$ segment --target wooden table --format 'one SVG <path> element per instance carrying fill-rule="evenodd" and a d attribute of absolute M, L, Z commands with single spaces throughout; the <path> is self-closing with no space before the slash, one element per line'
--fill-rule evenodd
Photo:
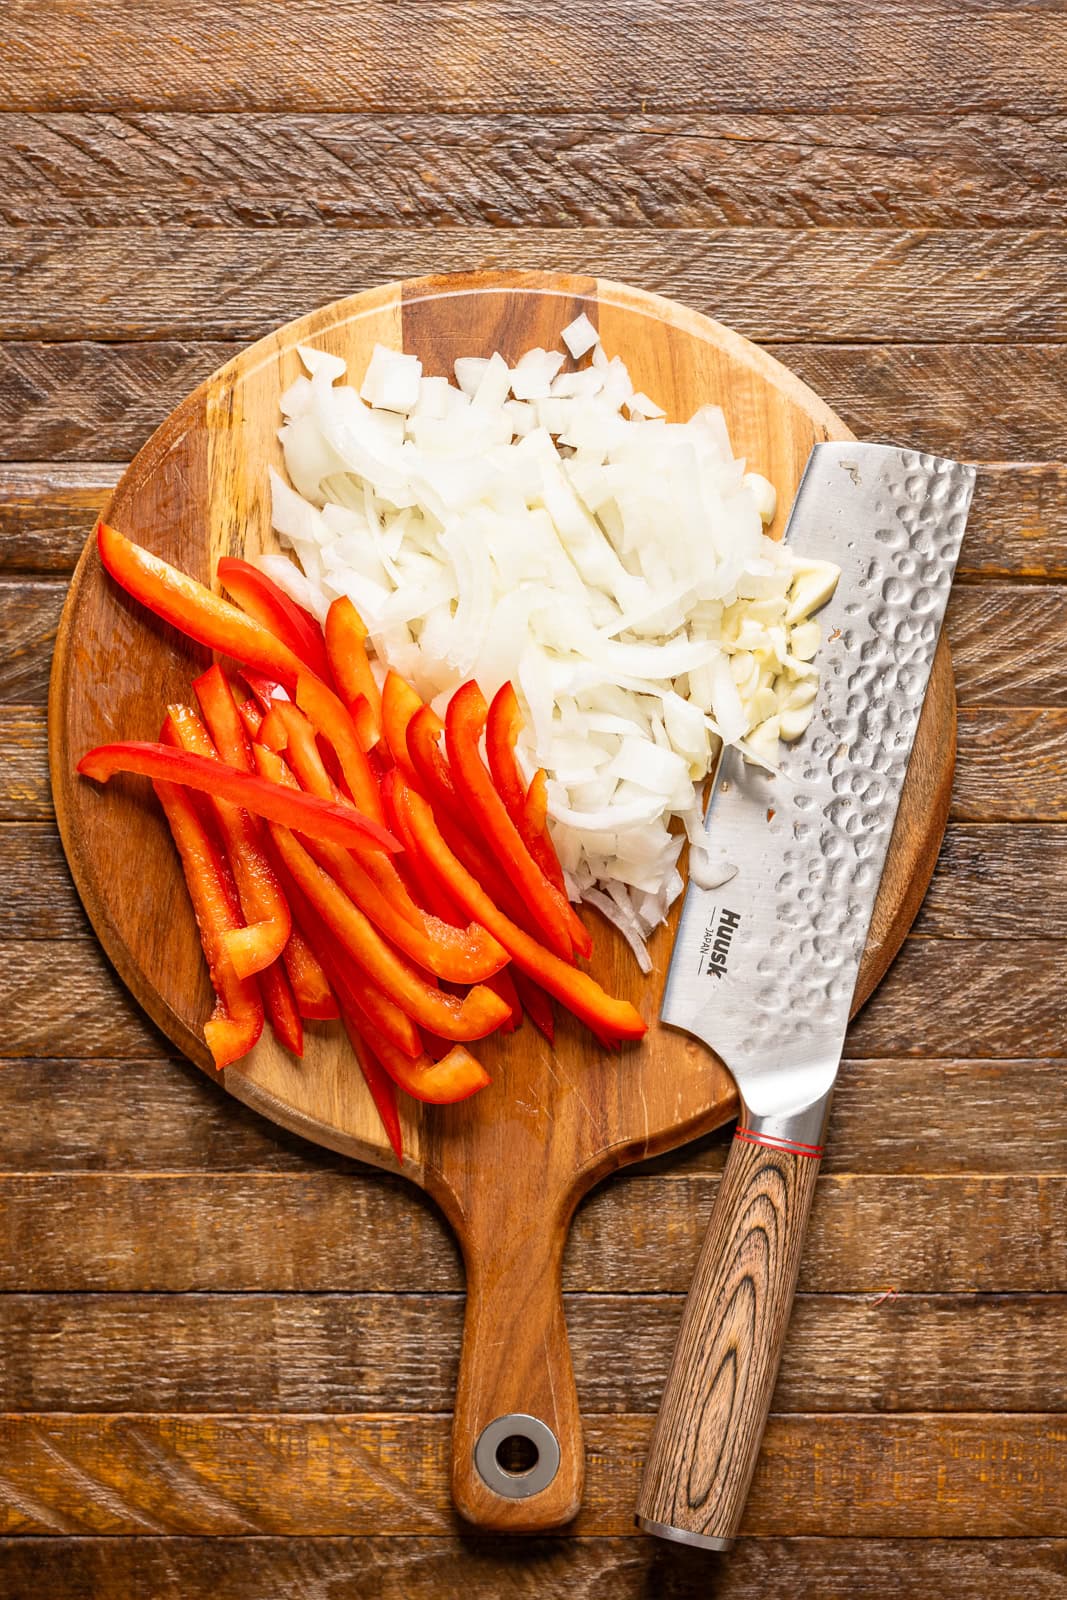
<path fill-rule="evenodd" d="M 0 937 L 0 1594 L 7 1597 L 228 1597 L 637 1596 L 1061 1596 L 1067 1593 L 1067 1004 L 1067 414 L 1062 343 L 1067 335 L 1067 18 L 1060 7 L 939 0 L 703 4 L 703 0 L 426 0 L 422 3 L 7 0 L 0 49 L 0 455 Z M 89 936 L 54 834 L 45 762 L 45 697 L 52 639 L 73 560 L 125 462 L 182 393 L 245 342 L 318 303 L 394 276 L 488 264 L 598 271 L 676 296 L 773 347 L 864 436 L 922 445 L 983 463 L 950 623 L 961 707 L 957 790 L 942 862 L 911 939 L 850 1038 L 793 1326 L 742 1545 L 717 1565 L 635 1536 L 630 1520 L 643 1449 L 726 1144 L 721 1135 L 606 1186 L 579 1213 L 567 1264 L 568 1311 L 590 1452 L 586 1509 L 567 1537 L 506 1544 L 465 1533 L 450 1513 L 444 1465 L 462 1309 L 462 1271 L 443 1224 L 413 1189 L 307 1146 L 245 1112 L 172 1054 L 129 1001 Z"/>

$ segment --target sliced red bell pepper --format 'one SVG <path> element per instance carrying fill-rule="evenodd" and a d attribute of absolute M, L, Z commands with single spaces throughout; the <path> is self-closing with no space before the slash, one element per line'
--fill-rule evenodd
<path fill-rule="evenodd" d="M 331 675 L 321 627 L 309 612 L 292 601 L 270 577 L 248 562 L 238 558 L 221 557 L 215 570 L 219 581 L 234 598 L 242 609 L 266 628 L 314 673 L 328 683 Z"/>
<path fill-rule="evenodd" d="M 241 701 L 238 707 L 239 716 L 251 741 L 255 740 L 264 719 L 263 713 L 254 698 L 248 698 Z"/>
<path fill-rule="evenodd" d="M 275 962 L 259 976 L 266 1015 L 276 1039 L 293 1055 L 299 1059 L 303 1057 L 303 1026 L 293 988 L 288 977 L 283 961 Z"/>
<path fill-rule="evenodd" d="M 298 928 L 294 927 L 283 955 L 283 961 L 292 986 L 300 1016 L 306 1020 L 333 1020 L 339 1016 L 339 1010 L 325 973 L 314 952 Z"/>
<path fill-rule="evenodd" d="M 346 1014 L 343 1019 L 348 1038 L 398 1163 L 403 1161 L 403 1141 L 395 1083 L 382 1066 L 361 1035 L 354 1019 Z"/>
<path fill-rule="evenodd" d="M 416 714 L 424 709 L 424 702 L 415 690 L 402 676 L 390 670 L 387 674 L 382 688 L 381 703 L 381 719 L 384 739 L 394 763 L 401 769 L 408 781 L 417 784 L 418 778 L 409 753 L 407 741 L 408 726 Z M 443 730 L 440 718 L 427 706 L 428 719 L 435 723 L 438 737 Z"/>
<path fill-rule="evenodd" d="M 263 847 L 262 824 L 242 808 L 212 796 L 211 802 L 237 888 L 246 925 L 224 934 L 225 945 L 239 977 L 248 977 L 269 968 L 282 954 L 291 932 L 291 919 L 288 906 Z M 199 717 L 187 706 L 172 706 L 169 710 L 170 723 L 183 750 L 217 763 L 218 753 Z"/>
<path fill-rule="evenodd" d="M 355 722 L 364 749 L 371 750 L 380 740 L 382 727 L 380 691 L 367 657 L 366 642 L 368 631 L 352 601 L 346 595 L 334 600 L 328 613 L 325 628 L 326 649 L 335 682 Z"/>
<path fill-rule="evenodd" d="M 510 970 L 518 997 L 525 1011 L 534 1025 L 550 1044 L 554 1044 L 554 1018 L 550 996 L 532 979 L 513 965 Z"/>
<path fill-rule="evenodd" d="M 252 693 L 263 714 L 268 714 L 275 699 L 289 700 L 291 698 L 286 688 L 274 678 L 244 667 L 240 675 Z"/>
<path fill-rule="evenodd" d="M 208 733 L 221 759 L 229 765 L 249 773 L 254 771 L 249 733 L 238 709 L 231 686 L 218 664 L 214 664 L 193 682 L 193 687 Z"/>
<path fill-rule="evenodd" d="M 592 952 L 592 938 L 567 898 L 563 873 L 554 848 L 546 830 L 547 810 L 547 793 L 543 770 L 540 775 L 545 807 L 538 827 L 531 827 L 528 815 L 529 795 L 525 790 L 515 755 L 515 743 L 523 721 L 513 686 L 506 682 L 497 693 L 489 709 L 485 730 L 486 752 L 492 778 L 509 817 L 532 859 L 555 890 L 566 910 L 567 928 L 574 950 L 587 958 Z"/>
<path fill-rule="evenodd" d="M 343 798 L 326 769 L 314 730 L 303 712 L 289 701 L 275 701 L 269 715 L 264 721 L 259 742 L 271 750 L 286 750 L 289 764 L 302 789 L 324 800 L 339 801 Z M 393 907 L 417 929 L 422 930 L 423 918 L 418 907 L 413 903 L 396 865 L 380 851 L 369 850 L 355 852 L 364 869 Z M 284 782 L 284 767 L 266 762 L 258 756 L 262 774 L 276 782 Z"/>
<path fill-rule="evenodd" d="M 299 657 L 254 619 L 189 576 L 129 540 L 101 521 L 96 529 L 99 553 L 106 570 L 119 584 L 154 613 L 200 643 L 235 659 L 292 687 L 304 667 Z"/>
<path fill-rule="evenodd" d="M 284 863 L 279 852 L 277 860 L 278 871 L 297 919 L 330 988 L 331 998 L 336 997 L 335 1015 L 354 1012 L 366 1017 L 408 1057 L 416 1058 L 421 1050 L 421 1037 L 417 1027 L 401 1008 L 372 982 L 365 971 L 341 951 L 297 882 Z"/>
<path fill-rule="evenodd" d="M 509 965 L 483 981 L 509 1006 L 510 1018 L 500 1024 L 499 1031 L 506 1035 L 515 1031 L 521 1026 L 523 1010 L 516 987 L 512 971 Z"/>
<path fill-rule="evenodd" d="M 206 828 L 191 795 L 180 786 L 158 781 L 153 786 L 167 819 L 181 862 L 216 997 L 214 1012 L 205 1025 L 205 1038 L 219 1071 L 251 1051 L 263 1029 L 263 1005 L 257 980 L 239 978 L 225 947 L 224 936 L 242 924 L 234 890 L 221 855 Z"/>
<path fill-rule="evenodd" d="M 415 714 L 408 726 L 408 749 L 419 780 L 416 786 L 431 802 L 438 824 L 450 848 L 502 909 L 519 925 L 536 934 L 537 927 L 521 898 L 501 867 L 470 834 L 466 825 L 472 820 L 466 816 L 447 761 L 438 744 L 440 721 L 429 707 L 424 707 Z"/>
<path fill-rule="evenodd" d="M 101 746 L 87 753 L 76 766 L 80 774 L 104 783 L 117 772 L 130 772 L 186 786 L 232 802 L 265 819 L 350 848 L 372 844 L 386 852 L 398 851 L 402 846 L 380 824 L 347 805 L 341 806 L 272 783 L 257 775 L 244 773 L 222 763 L 162 745 L 145 742 L 124 742 Z"/>
<path fill-rule="evenodd" d="M 346 956 L 415 1022 L 448 1039 L 463 1041 L 480 1038 L 493 1031 L 509 1014 L 509 1008 L 498 996 L 481 984 L 470 989 L 463 1000 L 434 987 L 384 941 L 373 925 L 285 827 L 272 825 L 272 837 L 288 873 Z"/>
<path fill-rule="evenodd" d="M 511 955 L 516 966 L 534 980 L 592 1028 L 614 1038 L 639 1039 L 648 1029 L 635 1008 L 627 1001 L 611 997 L 592 977 L 568 964 L 542 946 L 507 918 L 449 849 L 436 824 L 430 806 L 422 796 L 405 784 L 398 769 L 386 776 L 386 793 L 430 864 L 466 913 L 493 934 Z"/>
<path fill-rule="evenodd" d="M 384 1068 L 397 1085 L 416 1100 L 433 1104 L 453 1104 L 463 1101 L 487 1086 L 491 1081 L 482 1064 L 461 1045 L 453 1045 L 436 1062 L 427 1052 L 414 1060 L 407 1060 L 367 1023 L 360 1023 L 360 1030 Z"/>
<path fill-rule="evenodd" d="M 477 684 L 471 680 L 454 692 L 446 713 L 446 744 L 449 762 L 457 792 L 480 826 L 486 844 L 515 886 L 537 927 L 540 941 L 565 960 L 571 956 L 573 943 L 569 929 L 569 907 L 563 896 L 548 882 L 520 836 L 505 807 L 482 760 L 479 747 L 489 710 Z"/>
<path fill-rule="evenodd" d="M 535 837 L 544 833 L 547 826 L 547 776 L 544 768 L 539 768 L 534 774 L 526 793 L 523 809 L 525 824 L 531 835 Z"/>
<path fill-rule="evenodd" d="M 340 698 L 326 685 L 309 673 L 301 673 L 298 679 L 295 698 L 298 705 L 307 715 L 317 732 L 327 740 L 337 756 L 346 785 L 357 809 L 380 823 L 383 816 L 377 780 L 362 746 L 352 719 Z"/>

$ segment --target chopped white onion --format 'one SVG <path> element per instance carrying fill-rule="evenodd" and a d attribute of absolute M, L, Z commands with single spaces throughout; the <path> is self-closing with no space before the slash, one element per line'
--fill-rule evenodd
<path fill-rule="evenodd" d="M 563 344 L 576 360 L 592 351 L 591 363 L 578 370 L 558 351 L 530 350 L 511 368 L 499 354 L 456 360 L 456 384 L 422 374 L 418 358 L 376 346 L 359 392 L 339 382 L 345 365 L 329 352 L 300 349 L 309 377 L 296 379 L 283 396 L 281 438 L 289 481 L 271 472 L 274 527 L 301 564 L 270 554 L 260 563 L 291 597 L 323 620 L 334 597 L 349 595 L 366 620 L 379 674 L 387 665 L 404 674 L 439 711 L 462 680 L 474 676 L 488 698 L 507 680 L 515 685 L 526 721 L 516 753 L 525 775 L 546 768 L 550 826 L 572 900 L 586 899 L 617 927 L 647 971 L 645 941 L 682 889 L 677 856 L 688 835 L 696 873 L 716 874 L 702 848 L 701 789 L 724 741 L 773 774 L 780 744 L 802 735 L 817 702 L 819 626 L 810 616 L 832 593 L 838 569 L 803 557 L 765 536 L 777 504 L 773 485 L 733 457 L 721 408 L 705 405 L 686 424 L 668 423 L 659 405 L 635 390 L 625 363 L 606 353 L 584 313 L 563 332 Z"/>

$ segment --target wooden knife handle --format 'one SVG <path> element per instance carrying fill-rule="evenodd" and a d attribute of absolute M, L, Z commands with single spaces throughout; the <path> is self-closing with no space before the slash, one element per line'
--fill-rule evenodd
<path fill-rule="evenodd" d="M 651 1445 L 638 1502 L 638 1524 L 650 1533 L 715 1550 L 728 1549 L 740 1523 L 766 1423 L 793 1298 L 807 1221 L 822 1149 L 740 1126 L 732 1145 L 686 1307 Z"/>

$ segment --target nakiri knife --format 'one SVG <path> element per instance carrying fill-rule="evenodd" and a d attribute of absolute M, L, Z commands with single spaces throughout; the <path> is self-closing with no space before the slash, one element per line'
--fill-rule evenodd
<path fill-rule="evenodd" d="M 739 1524 L 760 1448 L 794 1293 L 802 1245 L 856 981 L 966 523 L 975 471 L 951 460 L 880 445 L 825 442 L 812 450 L 785 535 L 801 557 L 834 562 L 842 568 L 835 592 L 819 614 L 823 632 L 815 713 L 803 737 L 782 749 L 778 772 L 769 775 L 730 749 L 724 754 L 705 821 L 708 889 L 691 877 L 672 955 L 660 1016 L 710 1045 L 735 1077 L 743 1106 L 687 1304 L 648 1456 L 637 1508 L 637 1524 L 649 1533 L 712 1550 L 728 1549 Z"/>

